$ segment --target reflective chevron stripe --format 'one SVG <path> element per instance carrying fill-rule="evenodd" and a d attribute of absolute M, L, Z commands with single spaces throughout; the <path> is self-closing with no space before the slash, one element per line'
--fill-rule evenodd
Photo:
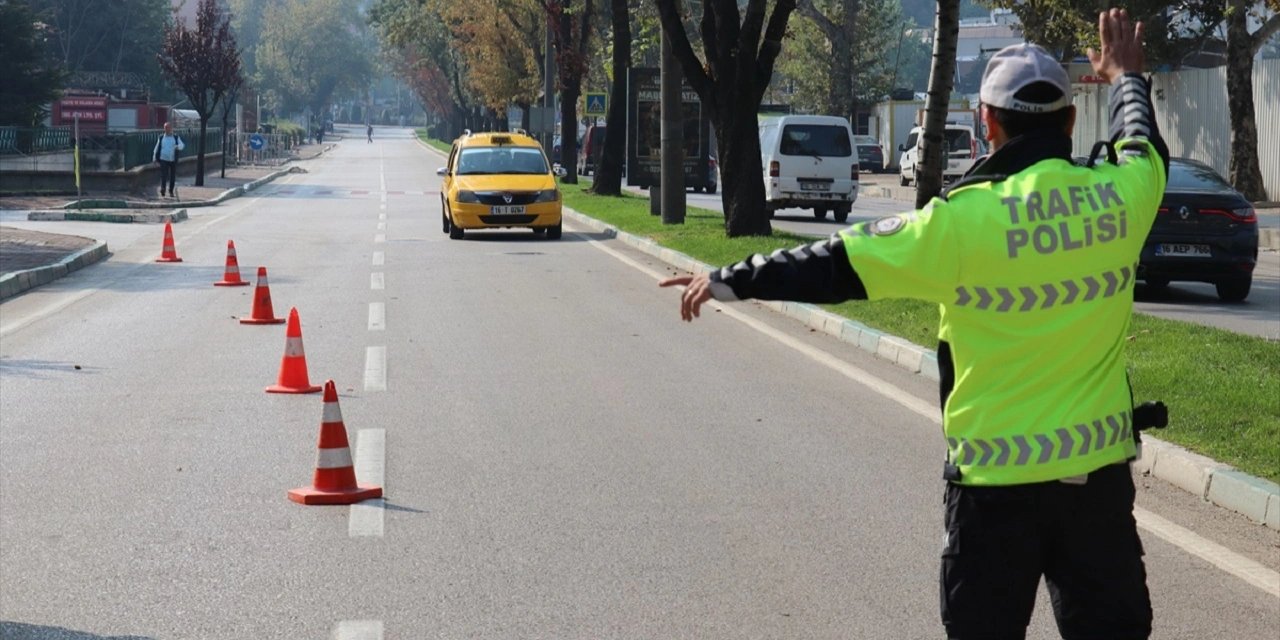
<path fill-rule="evenodd" d="M 1099 297 L 1109 298 L 1129 289 L 1135 279 L 1136 269 L 1135 265 L 1084 277 L 1077 280 L 1064 280 L 1059 283 L 1048 283 L 1014 287 L 992 286 L 957 286 L 954 307 L 971 307 L 981 311 L 992 310 L 1003 313 L 1011 311 L 1028 312 L 1095 300 Z"/>
<path fill-rule="evenodd" d="M 947 438 L 950 461 L 962 466 L 999 467 L 1011 466 L 1040 465 L 1095 453 L 1108 446 L 1114 446 L 1132 438 L 1132 412 L 1126 411 L 1066 427 L 1056 428 L 1046 433 L 987 438 Z"/>

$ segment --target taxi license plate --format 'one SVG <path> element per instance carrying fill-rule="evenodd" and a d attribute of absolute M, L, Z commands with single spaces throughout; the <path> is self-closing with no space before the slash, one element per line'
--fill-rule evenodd
<path fill-rule="evenodd" d="M 800 185 L 802 191 L 828 191 L 830 187 L 829 183 L 809 182 L 801 182 Z"/>
<path fill-rule="evenodd" d="M 491 207 L 490 215 L 516 215 L 525 213 L 525 207 L 522 205 L 499 205 Z"/>
<path fill-rule="evenodd" d="M 1169 244 L 1163 243 L 1156 246 L 1155 255 L 1160 256 L 1194 257 L 1203 258 L 1207 258 L 1212 256 L 1211 249 L 1208 245 L 1194 244 Z"/>

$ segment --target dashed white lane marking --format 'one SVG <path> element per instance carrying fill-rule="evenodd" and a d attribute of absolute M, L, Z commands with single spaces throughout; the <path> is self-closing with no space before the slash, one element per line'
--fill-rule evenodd
<path fill-rule="evenodd" d="M 387 209 L 385 202 L 381 204 L 380 205 L 380 209 L 384 211 Z"/>
<path fill-rule="evenodd" d="M 386 223 L 382 221 L 381 221 L 377 223 L 377 230 L 382 231 L 386 230 Z"/>
<path fill-rule="evenodd" d="M 386 493 L 385 480 L 385 429 L 362 429 L 357 432 L 356 449 L 354 453 L 354 466 L 358 484 L 368 484 L 381 486 Z M 349 537 L 380 537 L 384 535 L 385 499 L 379 498 L 364 501 L 351 505 L 349 513 Z"/>
<path fill-rule="evenodd" d="M 378 218 L 380 221 L 384 221 L 388 218 L 387 217 L 386 213 L 380 213 Z"/>
<path fill-rule="evenodd" d="M 385 287 L 385 278 L 383 272 L 374 272 L 370 274 L 370 286 L 371 290 L 383 290 Z"/>
<path fill-rule="evenodd" d="M 380 266 L 384 265 L 385 261 L 385 256 L 384 252 L 380 251 L 375 251 L 372 255 L 372 259 L 371 266 Z"/>
<path fill-rule="evenodd" d="M 1250 559 L 1236 553 L 1191 531 L 1162 518 L 1155 514 L 1139 508 L 1135 508 L 1135 518 L 1141 527 L 1172 544 L 1185 550 L 1264 591 L 1273 597 L 1280 598 L 1280 574 Z"/>
<path fill-rule="evenodd" d="M 386 243 L 386 237 L 385 233 L 378 233 L 380 234 L 375 234 L 374 239 L 374 243 Z"/>
<path fill-rule="evenodd" d="M 1268 593 L 1280 596 L 1280 574 L 1166 520 L 1140 507 L 1134 506 L 1134 514 L 1139 527 L 1208 562 L 1228 573 L 1235 575 Z M 858 383 L 875 391 L 936 424 L 941 425 L 941 416 L 937 407 L 891 385 L 862 369 L 802 342 L 768 325 L 716 301 L 709 301 L 706 305 L 732 318 Z M 657 280 L 662 280 L 668 277 L 595 240 L 583 237 L 589 244 Z"/>
<path fill-rule="evenodd" d="M 334 640 L 383 640 L 383 625 L 381 621 L 369 620 L 358 620 L 354 621 L 340 621 L 334 629 Z"/>
<path fill-rule="evenodd" d="M 385 310 L 385 304 L 381 302 L 372 302 L 369 304 L 368 317 L 368 331 L 382 331 L 386 329 Z"/>
<path fill-rule="evenodd" d="M 385 346 L 371 346 L 366 348 L 366 360 L 364 374 L 364 390 L 369 391 L 387 391 L 387 352 Z"/>

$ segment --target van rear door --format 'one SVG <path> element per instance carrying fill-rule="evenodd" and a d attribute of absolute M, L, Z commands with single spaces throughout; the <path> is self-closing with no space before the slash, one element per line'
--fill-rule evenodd
<path fill-rule="evenodd" d="M 789 124 L 783 126 L 778 147 L 782 177 L 796 180 L 798 188 L 803 191 L 827 191 L 836 179 L 849 177 L 853 151 L 853 147 L 848 128 L 837 124 Z"/>

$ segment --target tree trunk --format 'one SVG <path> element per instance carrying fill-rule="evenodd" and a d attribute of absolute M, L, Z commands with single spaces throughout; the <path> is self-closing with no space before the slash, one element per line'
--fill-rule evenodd
<path fill-rule="evenodd" d="M 605 131 L 604 146 L 593 184 L 593 192 L 600 195 L 621 195 L 622 166 L 624 161 L 626 138 L 627 80 L 631 64 L 631 39 L 628 4 L 628 0 L 612 0 L 613 54 L 613 73 Z"/>
<path fill-rule="evenodd" d="M 229 105 L 224 111 L 222 120 L 221 143 L 221 151 L 220 158 L 221 164 L 220 173 L 220 177 L 225 179 L 226 175 L 227 141 L 228 129 Z"/>
<path fill-rule="evenodd" d="M 527 102 L 522 103 L 517 103 L 517 105 L 521 110 L 521 121 L 520 128 L 527 133 L 529 132 L 531 125 L 531 111 L 530 113 L 531 105 Z"/>
<path fill-rule="evenodd" d="M 200 121 L 200 131 L 199 138 L 197 142 L 197 154 L 196 173 L 194 186 L 204 186 L 204 176 L 205 142 L 208 118 L 202 118 Z"/>
<path fill-rule="evenodd" d="M 921 137 L 921 160 L 917 177 L 917 190 L 915 206 L 920 209 L 941 192 L 943 172 L 948 159 L 944 156 L 946 119 L 954 75 L 958 37 L 959 0 L 938 0 L 935 24 L 935 38 L 926 109 L 926 119 Z"/>
<path fill-rule="evenodd" d="M 772 235 L 771 224 L 764 208 L 765 194 L 757 118 L 758 105 L 746 100 L 725 103 L 727 115 L 716 118 L 715 127 L 720 158 L 720 167 L 723 190 L 722 195 L 726 232 L 729 237 L 758 235 L 763 236 Z"/>
<path fill-rule="evenodd" d="M 578 99 L 580 95 L 580 77 L 571 77 L 565 74 L 562 78 L 561 99 L 561 133 L 560 164 L 567 173 L 561 180 L 564 184 L 577 184 L 577 168 L 576 164 L 577 148 L 577 115 L 576 108 Z"/>
<path fill-rule="evenodd" d="M 1234 9 L 1228 16 L 1226 52 L 1227 56 L 1226 77 L 1231 135 L 1231 148 L 1229 166 L 1229 178 L 1232 186 L 1252 202 L 1267 200 L 1267 196 L 1261 173 L 1257 147 L 1258 142 L 1252 79 L 1254 63 L 1253 56 L 1253 39 L 1248 32 L 1247 21 L 1247 3 L 1237 0 L 1230 3 Z"/>

